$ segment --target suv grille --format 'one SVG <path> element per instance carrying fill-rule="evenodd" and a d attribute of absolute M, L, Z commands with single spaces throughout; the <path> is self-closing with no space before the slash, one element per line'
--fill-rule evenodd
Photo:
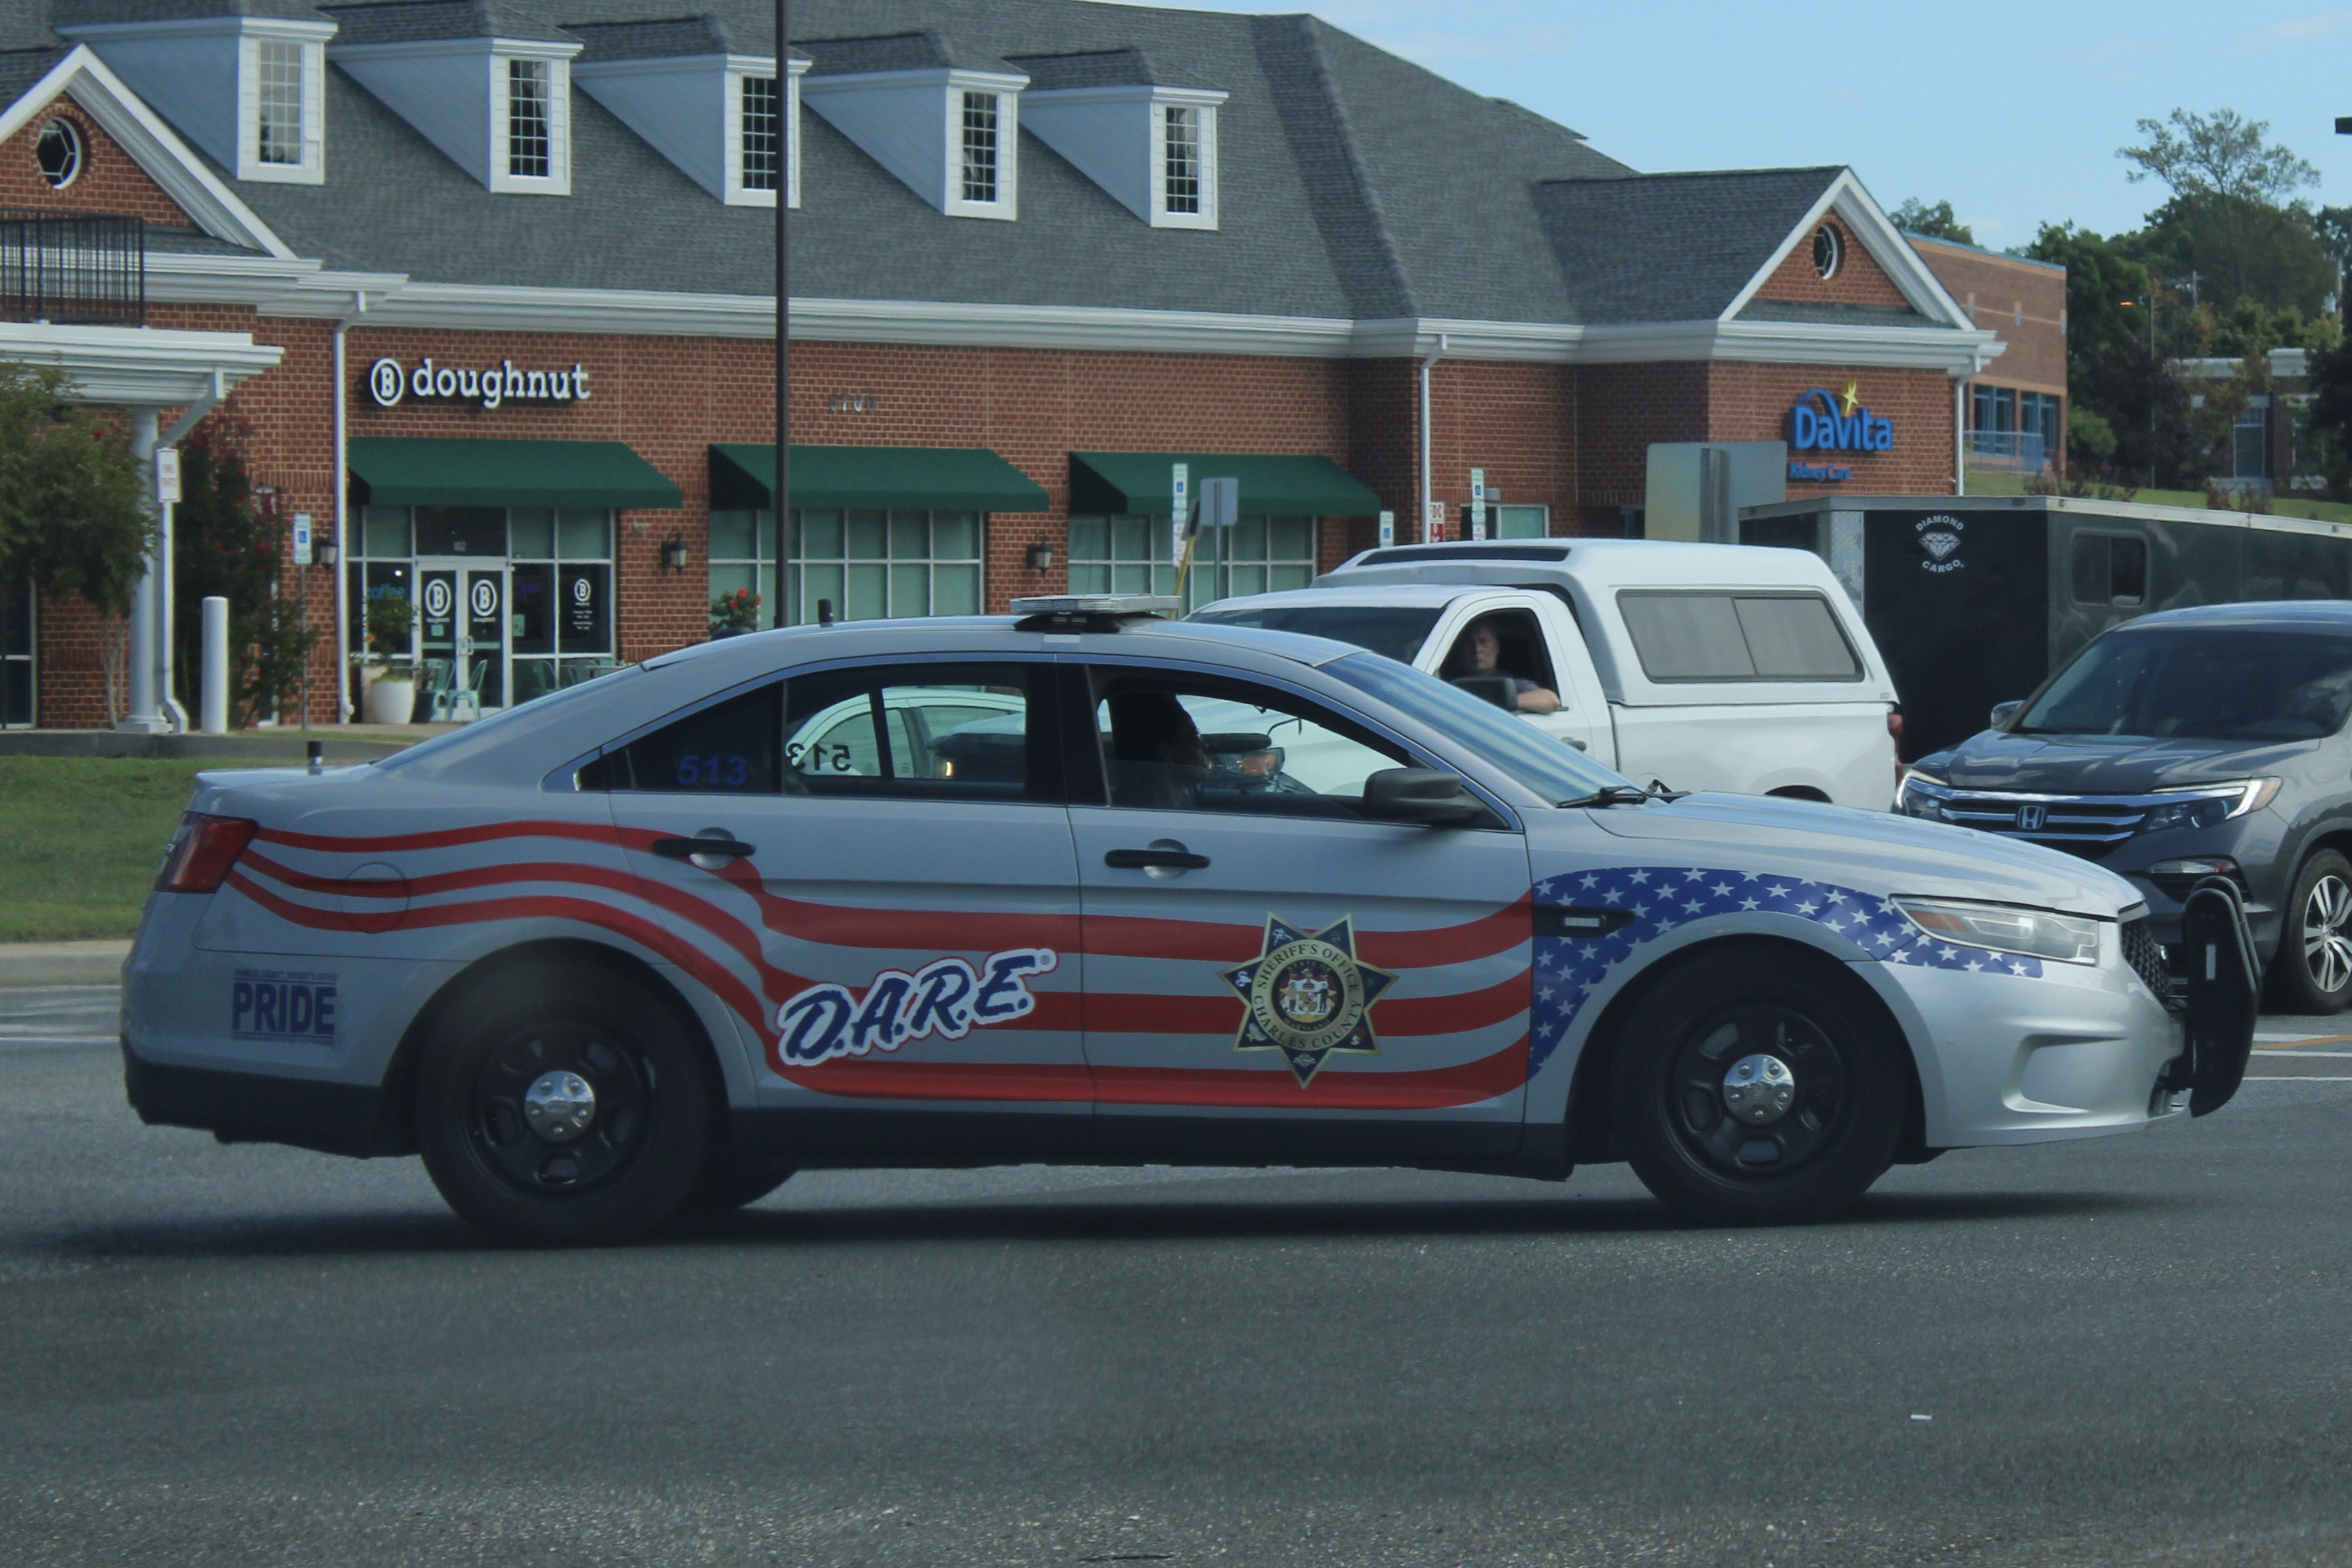
<path fill-rule="evenodd" d="M 1941 819 L 1953 824 L 2025 839 L 2095 859 L 2135 834 L 2155 804 L 2140 797 L 2030 795 L 1957 789 L 1939 802 Z"/>
<path fill-rule="evenodd" d="M 2170 973 L 2166 952 L 2151 932 L 2149 917 L 2143 915 L 2122 922 L 2121 930 L 2122 952 L 2127 963 L 2152 992 L 2160 999 L 2168 998 L 2170 985 Z"/>

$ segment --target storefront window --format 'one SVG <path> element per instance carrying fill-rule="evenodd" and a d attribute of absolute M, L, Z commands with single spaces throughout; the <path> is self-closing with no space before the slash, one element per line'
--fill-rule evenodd
<path fill-rule="evenodd" d="M 413 646 L 396 653 L 415 664 L 420 684 L 418 717 L 428 721 L 459 716 L 467 706 L 488 709 L 523 701 L 604 672 L 614 667 L 613 513 L 605 509 L 367 507 L 361 510 L 352 573 L 352 647 L 363 650 L 367 602 L 397 592 L 418 612 Z"/>
<path fill-rule="evenodd" d="M 862 510 L 794 511 L 789 513 L 782 596 L 773 625 L 806 624 L 819 620 L 819 601 L 828 601 L 836 618 L 852 619 L 979 614 L 982 605 L 982 516 L 975 512 Z"/>
<path fill-rule="evenodd" d="M 740 591 L 748 591 L 760 600 L 756 626 L 762 630 L 776 626 L 779 610 L 776 578 L 777 562 L 772 510 L 714 510 L 710 516 L 709 553 L 710 599 L 715 602 Z"/>
<path fill-rule="evenodd" d="M 1305 517 L 1243 516 L 1233 528 L 1204 531 L 1197 545 L 1184 606 L 1188 610 L 1218 599 L 1309 586 L 1316 571 L 1316 520 Z M 1068 527 L 1071 593 L 1174 594 L 1177 549 L 1167 515 L 1150 516 L 1073 517 Z"/>
<path fill-rule="evenodd" d="M 1541 505 L 1498 505 L 1496 509 L 1497 539 L 1540 539 L 1549 536 L 1549 507 Z"/>
<path fill-rule="evenodd" d="M 0 584 L 0 728 L 28 727 L 34 721 L 34 601 L 30 585 Z"/>

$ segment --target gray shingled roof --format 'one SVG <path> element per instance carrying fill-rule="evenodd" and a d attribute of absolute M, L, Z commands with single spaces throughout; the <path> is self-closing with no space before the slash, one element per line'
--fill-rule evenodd
<path fill-rule="evenodd" d="M 1766 171 L 1710 172 L 1639 176 L 1602 188 L 1589 183 L 1559 182 L 1539 186 L 1535 203 L 1569 288 L 1573 321 L 1592 324 L 1713 319 L 1727 308 L 1840 174 L 1837 166 Z"/>
<path fill-rule="evenodd" d="M 1839 171 L 1831 168 L 1643 177 L 1590 147 L 1580 134 L 1513 103 L 1482 97 L 1310 16 L 1206 13 L 1070 0 L 795 0 L 795 53 L 814 57 L 812 74 L 944 66 L 1027 71 L 1036 88 L 1160 82 L 1220 89 L 1220 230 L 1151 229 L 1031 134 L 1022 137 L 1017 222 L 944 217 L 814 111 L 802 117 L 803 207 L 791 216 L 795 296 L 1129 308 L 1370 320 L 1413 316 L 1548 322 L 1690 320 L 1718 315 Z M 328 184 L 237 183 L 238 195 L 298 253 L 339 268 L 407 273 L 417 280 L 760 294 L 773 289 L 772 213 L 720 205 L 584 92 L 573 93 L 572 196 L 492 195 L 339 68 L 326 82 Z M 583 39 L 593 60 L 707 48 L 717 38 L 749 55 L 773 50 L 770 0 L 353 0 L 327 6 L 346 42 L 483 35 Z M 56 59 L 56 36 L 38 25 L 53 5 L 181 4 L 183 0 L 20 0 L 0 22 L 0 94 Z"/>
<path fill-rule="evenodd" d="M 531 0 L 373 0 L 367 4 L 321 6 L 340 28 L 330 47 L 337 47 L 494 37 L 551 42 L 577 41 L 546 18 L 547 7 Z"/>
<path fill-rule="evenodd" d="M 1030 77 L 1030 90 L 1064 90 L 1112 86 L 1142 85 L 1217 89 L 1217 86 L 1188 72 L 1173 70 L 1138 47 L 1049 55 L 1008 55 L 1007 61 Z"/>
<path fill-rule="evenodd" d="M 200 19 L 233 16 L 323 22 L 330 19 L 308 0 L 56 0 L 53 25 L 58 27 L 156 20 Z"/>

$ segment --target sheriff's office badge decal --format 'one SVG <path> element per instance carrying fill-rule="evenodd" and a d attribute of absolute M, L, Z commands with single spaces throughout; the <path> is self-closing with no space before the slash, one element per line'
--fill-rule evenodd
<path fill-rule="evenodd" d="M 1368 1015 L 1371 1005 L 1398 979 L 1394 973 L 1360 963 L 1355 954 L 1351 917 L 1345 917 L 1321 931 L 1308 934 L 1269 914 L 1259 958 L 1222 974 L 1245 1002 L 1244 1018 L 1236 1038 L 1236 1050 L 1280 1050 L 1303 1088 L 1309 1084 L 1330 1052 L 1378 1053 L 1377 1039 Z"/>

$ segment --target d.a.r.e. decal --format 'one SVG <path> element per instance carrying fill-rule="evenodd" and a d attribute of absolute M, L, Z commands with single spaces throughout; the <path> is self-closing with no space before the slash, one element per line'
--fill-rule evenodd
<path fill-rule="evenodd" d="M 1269 914 L 1258 959 L 1221 974 L 1246 1004 L 1244 1019 L 1236 1038 L 1235 1050 L 1281 1050 L 1302 1089 L 1309 1084 L 1331 1052 L 1378 1053 L 1377 1038 L 1369 1016 L 1371 1005 L 1398 978 L 1394 973 L 1362 963 L 1356 957 L 1350 916 L 1310 935 Z"/>
<path fill-rule="evenodd" d="M 1024 984 L 1027 977 L 1055 970 L 1059 959 L 1051 949 L 1020 949 L 991 953 L 978 967 L 960 957 L 941 958 L 912 973 L 887 970 L 877 975 L 861 997 L 845 986 L 827 983 L 801 991 L 782 1004 L 776 1016 L 783 1061 L 808 1067 L 841 1056 L 864 1056 L 876 1049 L 893 1051 L 908 1042 L 932 1035 L 958 1040 L 975 1028 L 1028 1016 L 1037 1005 Z"/>

